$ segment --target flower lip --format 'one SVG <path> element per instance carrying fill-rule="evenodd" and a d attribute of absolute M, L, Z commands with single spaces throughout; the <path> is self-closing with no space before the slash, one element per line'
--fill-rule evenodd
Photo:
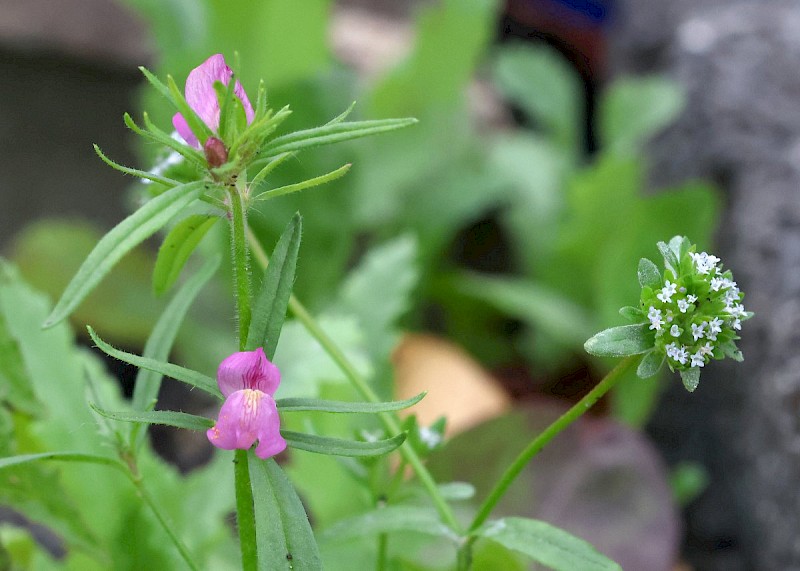
<path fill-rule="evenodd" d="M 280 384 L 280 372 L 277 366 L 270 362 L 265 355 L 263 348 L 259 347 L 254 351 L 247 351 L 234 353 L 222 361 L 217 372 L 217 380 L 220 390 L 225 397 L 229 397 L 234 392 L 245 389 L 258 390 L 272 397 Z"/>
<path fill-rule="evenodd" d="M 233 71 L 226 63 L 222 54 L 215 54 L 190 72 L 187 78 L 185 88 L 185 97 L 188 104 L 215 135 L 218 132 L 221 112 L 217 93 L 213 84 L 218 81 L 227 86 L 233 76 Z M 186 120 L 179 112 L 173 116 L 173 125 L 182 138 L 191 146 L 200 149 L 201 145 L 197 137 L 191 130 Z M 236 80 L 234 87 L 234 94 L 241 101 L 248 124 L 252 123 L 255 115 L 253 108 L 240 82 Z"/>
<path fill-rule="evenodd" d="M 280 433 L 280 422 L 275 401 L 270 395 L 259 390 L 249 389 L 241 389 L 230 394 L 221 408 L 217 423 L 207 431 L 207 437 L 214 446 L 226 450 L 241 449 L 248 450 L 256 442 L 255 454 L 263 460 L 282 452 L 288 446 Z"/>

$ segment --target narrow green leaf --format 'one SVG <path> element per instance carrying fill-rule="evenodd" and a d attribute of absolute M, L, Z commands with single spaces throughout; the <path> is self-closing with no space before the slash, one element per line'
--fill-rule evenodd
<path fill-rule="evenodd" d="M 205 184 L 202 180 L 172 188 L 149 201 L 138 210 L 125 219 L 102 238 L 83 263 L 67 287 L 50 315 L 43 324 L 44 328 L 52 327 L 64 319 L 73 311 L 124 255 L 160 229 L 174 216 L 199 197 L 205 189 Z"/>
<path fill-rule="evenodd" d="M 234 101 L 234 87 L 238 79 L 234 73 L 229 80 L 227 86 L 223 87 L 220 108 L 220 118 L 218 131 L 221 139 L 224 141 L 229 139 L 228 135 L 235 126 L 237 108 L 237 104 Z M 217 81 L 215 87 L 223 85 Z M 239 103 L 238 107 L 242 107 Z"/>
<path fill-rule="evenodd" d="M 615 327 L 601 331 L 585 342 L 584 349 L 589 353 L 596 356 L 622 357 L 644 353 L 654 346 L 654 335 L 648 331 L 648 324 L 642 323 Z"/>
<path fill-rule="evenodd" d="M 663 281 L 659 270 L 655 263 L 646 258 L 641 258 L 638 267 L 638 280 L 641 287 L 649 287 L 655 290 L 661 288 L 664 282 Z"/>
<path fill-rule="evenodd" d="M 41 460 L 52 460 L 83 463 L 89 463 L 110 466 L 121 470 L 127 473 L 127 468 L 118 460 L 114 458 L 93 454 L 78 452 L 48 452 L 42 453 L 12 456 L 0 459 L 0 469 Z"/>
<path fill-rule="evenodd" d="M 171 287 L 179 277 L 181 271 L 191 254 L 208 231 L 218 221 L 220 217 L 208 215 L 191 215 L 175 225 L 166 237 L 159 250 L 153 273 L 153 288 L 156 295 L 161 295 Z"/>
<path fill-rule="evenodd" d="M 219 266 L 221 259 L 219 255 L 211 259 L 193 276 L 189 279 L 177 290 L 155 325 L 145 345 L 142 356 L 157 361 L 166 361 L 181 325 L 189 308 L 200 291 L 215 273 Z M 136 410 L 145 410 L 154 402 L 158 395 L 162 377 L 161 373 L 144 368 L 140 368 L 135 381 L 132 399 L 132 407 Z"/>
<path fill-rule="evenodd" d="M 423 392 L 407 400 L 399 401 L 373 403 L 369 402 L 349 402 L 302 398 L 290 398 L 278 399 L 276 402 L 278 409 L 282 412 L 315 411 L 334 413 L 375 413 L 395 411 L 407 408 L 421 401 L 427 393 Z"/>
<path fill-rule="evenodd" d="M 258 553 L 258 571 L 317 571 L 323 568 L 315 538 L 303 506 L 292 485 L 282 470 L 273 459 L 263 461 L 256 458 L 251 451 L 247 454 L 253 494 L 256 528 L 256 538 Z"/>
<path fill-rule="evenodd" d="M 417 123 L 417 119 L 411 118 L 337 123 L 291 133 L 275 138 L 262 148 L 260 152 L 261 156 L 273 156 L 283 152 L 292 151 L 323 145 L 331 144 L 367 136 L 379 134 L 407 127 Z"/>
<path fill-rule="evenodd" d="M 696 389 L 699 384 L 700 376 L 700 370 L 698 367 L 694 367 L 687 370 L 681 370 L 680 375 L 683 383 L 688 392 L 692 392 Z"/>
<path fill-rule="evenodd" d="M 347 109 L 339 115 L 329 121 L 326 125 L 333 125 L 338 124 L 344 121 L 351 113 L 356 105 L 356 101 L 353 101 Z"/>
<path fill-rule="evenodd" d="M 656 375 L 664 363 L 665 359 L 665 355 L 657 351 L 653 350 L 645 354 L 637 369 L 637 376 L 643 379 L 647 379 Z"/>
<path fill-rule="evenodd" d="M 251 188 L 255 188 L 276 168 L 286 160 L 295 155 L 292 153 L 284 153 L 279 155 L 278 155 L 267 163 L 256 175 L 251 181 Z"/>
<path fill-rule="evenodd" d="M 162 184 L 169 188 L 177 186 L 182 183 L 150 172 L 123 166 L 107 157 L 100 149 L 98 145 L 94 144 L 93 146 L 96 153 L 106 164 L 118 171 L 141 178 Z"/>
<path fill-rule="evenodd" d="M 88 332 L 96 346 L 109 356 L 143 369 L 149 370 L 161 375 L 175 379 L 200 389 L 209 394 L 218 398 L 222 398 L 215 380 L 198 372 L 174 364 L 163 362 L 122 351 L 113 347 L 101 339 L 92 328 L 87 326 Z"/>
<path fill-rule="evenodd" d="M 265 200 L 288 194 L 321 185 L 332 181 L 342 177 L 348 172 L 352 165 L 347 164 L 335 170 L 320 176 L 297 183 L 283 186 L 263 192 L 254 198 L 258 200 Z"/>
<path fill-rule="evenodd" d="M 678 266 L 678 260 L 671 248 L 665 242 L 659 241 L 657 244 L 657 246 L 664 259 L 665 265 L 668 269 L 672 271 L 675 276 L 679 275 Z"/>
<path fill-rule="evenodd" d="M 458 542 L 459 538 L 457 534 L 442 522 L 434 509 L 422 507 L 402 505 L 384 507 L 342 520 L 324 530 L 321 535 L 321 539 L 340 541 L 374 536 L 380 534 L 403 531 L 420 533 L 440 537 L 445 537 L 454 542 Z"/>
<path fill-rule="evenodd" d="M 401 433 L 389 439 L 370 441 L 357 441 L 300 433 L 281 429 L 281 434 L 291 447 L 298 449 L 321 454 L 354 457 L 377 456 L 393 451 L 405 441 L 406 433 Z"/>
<path fill-rule="evenodd" d="M 214 425 L 214 420 L 186 413 L 174 411 L 105 411 L 90 402 L 90 407 L 96 412 L 102 416 L 111 419 L 119 421 L 172 426 L 191 430 L 202 431 L 206 430 Z"/>
<path fill-rule="evenodd" d="M 144 66 L 140 66 L 139 69 L 145 76 L 149 83 L 162 95 L 174 105 L 176 104 L 171 93 L 167 86 L 164 84 L 153 74 L 146 68 Z"/>
<path fill-rule="evenodd" d="M 144 111 L 143 118 L 147 130 L 141 129 L 126 112 L 124 119 L 127 126 L 136 133 L 143 137 L 163 145 L 175 151 L 201 169 L 207 169 L 207 162 L 203 154 L 198 150 L 180 141 L 173 138 L 168 134 L 160 130 L 149 118 L 148 114 Z"/>
<path fill-rule="evenodd" d="M 523 518 L 510 517 L 487 523 L 477 531 L 477 535 L 494 541 L 509 549 L 519 552 L 548 567 L 558 571 L 623 571 L 620 566 L 599 552 L 589 543 L 561 529 L 541 521 Z"/>
<path fill-rule="evenodd" d="M 285 317 L 294 281 L 297 260 L 302 232 L 302 218 L 297 212 L 285 229 L 273 252 L 265 272 L 260 290 L 253 305 L 252 318 L 248 333 L 246 350 L 254 350 L 260 346 L 264 347 L 267 356 L 270 360 L 274 355 Z"/>

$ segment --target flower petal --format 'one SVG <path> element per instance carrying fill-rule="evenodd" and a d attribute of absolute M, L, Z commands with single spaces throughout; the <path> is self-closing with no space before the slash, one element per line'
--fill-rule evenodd
<path fill-rule="evenodd" d="M 280 422 L 275 402 L 271 396 L 258 390 L 245 389 L 231 393 L 221 408 L 217 424 L 207 431 L 207 437 L 214 446 L 225 450 L 240 449 L 248 450 L 258 440 L 255 452 L 259 458 L 266 459 L 286 449 L 286 442 L 280 434 Z"/>
<path fill-rule="evenodd" d="M 200 149 L 199 141 L 190 128 L 185 118 L 180 113 L 176 113 L 173 117 L 172 121 L 174 127 L 178 133 L 184 140 L 188 144 L 193 147 Z"/>
<path fill-rule="evenodd" d="M 218 81 L 227 86 L 233 74 L 232 70 L 225 62 L 224 57 L 220 54 L 215 54 L 189 73 L 185 88 L 185 98 L 189 105 L 212 131 L 216 133 L 219 127 L 220 113 L 219 101 L 213 84 Z M 254 115 L 252 106 L 238 79 L 234 87 L 234 94 L 241 100 L 246 116 L 248 124 L 252 122 Z"/>
<path fill-rule="evenodd" d="M 260 347 L 253 351 L 237 352 L 223 360 L 217 371 L 217 382 L 222 394 L 227 397 L 236 391 L 244 389 L 251 389 L 260 391 L 273 396 L 280 383 L 280 370 L 265 357 L 264 350 Z"/>

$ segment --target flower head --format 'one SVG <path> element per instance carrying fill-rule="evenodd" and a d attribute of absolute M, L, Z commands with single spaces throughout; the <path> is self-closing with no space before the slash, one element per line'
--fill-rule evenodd
<path fill-rule="evenodd" d="M 225 450 L 240 449 L 248 449 L 257 442 L 255 453 L 259 458 L 266 459 L 286 449 L 286 442 L 280 434 L 279 416 L 273 396 L 280 382 L 280 373 L 277 367 L 268 360 L 261 347 L 253 351 L 248 351 L 235 353 L 223 360 L 218 369 L 217 380 L 220 390 L 226 399 L 221 409 L 216 425 L 207 431 L 207 437 L 213 445 Z"/>
<path fill-rule="evenodd" d="M 219 129 L 221 108 L 217 91 L 214 86 L 217 81 L 227 86 L 233 76 L 233 71 L 227 65 L 224 58 L 221 54 L 215 54 L 190 72 L 187 78 L 185 88 L 185 95 L 186 101 L 191 108 L 209 128 L 213 133 L 217 134 Z M 182 114 L 176 113 L 173 118 L 173 125 L 182 138 L 191 146 L 201 150 L 201 144 L 196 135 L 191 129 Z M 234 95 L 241 103 L 248 125 L 253 121 L 255 115 L 252 105 L 238 79 L 234 86 Z"/>

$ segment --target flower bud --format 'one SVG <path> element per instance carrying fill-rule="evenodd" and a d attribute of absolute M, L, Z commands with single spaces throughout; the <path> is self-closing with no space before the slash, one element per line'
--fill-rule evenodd
<path fill-rule="evenodd" d="M 228 153 L 223 142 L 219 139 L 215 137 L 209 137 L 204 146 L 204 153 L 210 168 L 216 168 L 225 164 L 228 159 Z"/>

